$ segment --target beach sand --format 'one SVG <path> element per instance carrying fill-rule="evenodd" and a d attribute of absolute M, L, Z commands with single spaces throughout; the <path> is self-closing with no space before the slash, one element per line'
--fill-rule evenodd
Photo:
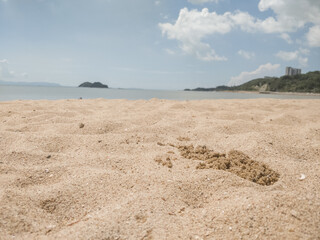
<path fill-rule="evenodd" d="M 320 239 L 320 100 L 278 100 L 274 99 L 175 101 L 153 99 L 136 101 L 95 99 L 90 100 L 28 101 L 0 102 L 0 239 L 201 239 Z"/>

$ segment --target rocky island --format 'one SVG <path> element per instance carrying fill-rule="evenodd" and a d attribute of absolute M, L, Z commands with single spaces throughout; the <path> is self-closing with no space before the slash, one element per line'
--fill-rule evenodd
<path fill-rule="evenodd" d="M 93 83 L 89 82 L 85 82 L 81 84 L 77 87 L 81 87 L 94 88 L 108 88 L 108 85 L 105 85 L 99 82 L 95 82 Z"/>

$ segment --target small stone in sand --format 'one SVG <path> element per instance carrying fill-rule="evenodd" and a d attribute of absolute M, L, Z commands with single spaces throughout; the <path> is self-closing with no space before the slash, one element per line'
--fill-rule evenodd
<path fill-rule="evenodd" d="M 304 174 L 300 174 L 300 176 L 299 180 L 301 181 L 305 179 L 306 177 Z"/>
<path fill-rule="evenodd" d="M 299 219 L 299 216 L 297 215 L 299 215 L 297 211 L 293 210 L 291 210 L 290 213 L 292 216 L 298 219 Z"/>
<path fill-rule="evenodd" d="M 79 125 L 79 128 L 83 128 L 84 126 L 83 122 L 82 124 L 81 122 Z"/>

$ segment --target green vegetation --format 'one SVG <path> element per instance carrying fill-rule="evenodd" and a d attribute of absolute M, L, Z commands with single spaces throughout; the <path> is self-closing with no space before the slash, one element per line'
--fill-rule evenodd
<path fill-rule="evenodd" d="M 91 82 L 85 82 L 81 84 L 80 83 L 79 87 L 96 88 L 108 88 L 108 85 L 105 85 L 99 82 L 89 83 Z"/>
<path fill-rule="evenodd" d="M 252 91 L 269 92 L 267 91 L 274 92 L 287 92 L 320 93 L 320 71 L 313 71 L 315 72 L 310 72 L 303 74 L 292 76 L 283 76 L 279 78 L 275 77 L 271 77 L 255 79 L 241 85 L 232 87 L 222 86 L 215 88 L 201 88 L 193 89 L 192 91 L 236 91 Z"/>
<path fill-rule="evenodd" d="M 256 91 L 264 91 L 287 92 L 303 92 L 320 93 L 320 74 L 319 70 L 314 72 L 309 72 L 305 74 L 296 75 L 292 76 L 283 76 L 279 78 L 262 78 L 253 80 L 236 87 L 235 86 L 235 90 Z"/>

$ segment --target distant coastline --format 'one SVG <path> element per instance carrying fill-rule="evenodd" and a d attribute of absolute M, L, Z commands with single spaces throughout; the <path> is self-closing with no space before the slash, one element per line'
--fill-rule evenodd
<path fill-rule="evenodd" d="M 214 92 L 225 92 L 236 93 L 253 94 L 262 94 L 279 95 L 285 95 L 302 96 L 320 96 L 320 93 L 304 92 L 285 92 L 267 91 L 254 91 L 236 90 L 221 90 L 219 91 L 211 91 Z"/>
<path fill-rule="evenodd" d="M 0 85 L 13 86 L 37 86 L 54 87 L 61 87 L 62 85 L 56 83 L 42 82 L 18 82 L 4 81 L 0 80 Z"/>
<path fill-rule="evenodd" d="M 203 88 L 199 87 L 194 89 L 184 89 L 184 91 L 235 91 L 256 92 L 264 94 L 270 94 L 268 93 L 277 94 L 289 93 L 300 94 L 320 94 L 320 71 L 316 71 L 312 72 L 309 72 L 305 74 L 299 74 L 292 76 L 283 76 L 279 78 L 275 77 L 269 77 L 254 79 L 250 81 L 240 85 L 236 86 L 219 86 L 215 88 Z"/>

